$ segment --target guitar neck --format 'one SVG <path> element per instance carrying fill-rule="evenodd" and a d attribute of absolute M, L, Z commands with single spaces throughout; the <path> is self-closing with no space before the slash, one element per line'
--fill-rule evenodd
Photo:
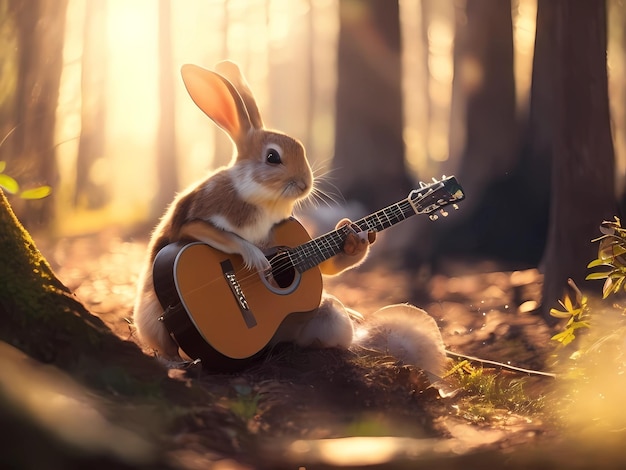
<path fill-rule="evenodd" d="M 427 185 L 420 182 L 420 188 L 412 191 L 407 198 L 356 221 L 349 225 L 343 226 L 291 249 L 288 252 L 291 263 L 300 273 L 320 264 L 343 251 L 344 242 L 351 231 L 361 232 L 366 231 L 382 231 L 416 214 L 427 214 L 434 221 L 438 216 L 434 212 L 438 210 L 443 216 L 447 215 L 442 208 L 450 204 L 455 204 L 465 198 L 464 192 L 455 177 L 451 176 Z"/>
<path fill-rule="evenodd" d="M 302 245 L 293 248 L 290 252 L 290 257 L 293 264 L 299 272 L 303 272 L 317 265 L 342 252 L 344 243 L 349 233 L 353 230 L 358 232 L 367 231 L 382 231 L 400 222 L 417 213 L 409 198 L 405 199 L 356 221 L 350 226 L 346 225 L 313 239 Z"/>

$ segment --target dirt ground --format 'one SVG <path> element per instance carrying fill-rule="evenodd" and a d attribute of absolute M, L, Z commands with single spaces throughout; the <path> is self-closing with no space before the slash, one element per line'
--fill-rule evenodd
<path fill-rule="evenodd" d="M 208 374 L 197 367 L 164 371 L 176 380 L 193 382 L 207 389 L 215 399 L 204 408 L 175 419 L 162 439 L 171 467 L 183 469 L 266 468 L 415 468 L 420 464 L 445 468 L 475 468 L 509 459 L 511 468 L 524 468 L 531 449 L 557 438 L 554 425 L 540 404 L 553 379 L 486 368 L 483 375 L 493 378 L 502 394 L 489 397 L 479 388 L 442 398 L 422 373 L 385 356 L 369 356 L 361 350 L 302 350 L 286 345 L 265 361 L 236 374 Z M 507 271 L 492 262 L 447 262 L 438 274 L 397 272 L 377 261 L 328 280 L 327 289 L 347 305 L 367 315 L 386 305 L 407 301 L 427 310 L 439 325 L 447 350 L 542 371 L 554 346 L 550 340 L 552 332 L 535 312 L 540 296 L 542 277 L 536 269 Z M 64 240 L 56 244 L 38 243 L 61 280 L 122 339 L 136 341 L 131 317 L 136 282 L 145 247 L 145 240 L 125 240 L 111 232 Z M 554 468 L 548 460 L 542 467 Z"/>

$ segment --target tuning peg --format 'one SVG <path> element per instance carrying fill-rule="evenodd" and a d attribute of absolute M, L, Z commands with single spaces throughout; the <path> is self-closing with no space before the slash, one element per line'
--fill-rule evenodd
<path fill-rule="evenodd" d="M 452 206 L 454 210 L 458 210 L 459 208 L 457 204 L 453 204 Z"/>
<path fill-rule="evenodd" d="M 447 217 L 448 216 L 448 212 L 443 209 L 440 209 L 440 213 L 443 217 Z"/>
<path fill-rule="evenodd" d="M 431 221 L 434 221 L 438 219 L 440 217 L 436 214 L 429 214 L 429 217 Z"/>

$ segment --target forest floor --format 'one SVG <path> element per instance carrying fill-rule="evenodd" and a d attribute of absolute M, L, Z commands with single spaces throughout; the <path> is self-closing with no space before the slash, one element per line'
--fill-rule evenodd
<path fill-rule="evenodd" d="M 213 399 L 204 406 L 182 412 L 180 403 L 171 403 L 181 416 L 170 419 L 157 438 L 167 461 L 166 468 L 195 469 L 415 468 L 425 466 L 443 468 L 484 468 L 488 465 L 512 468 L 585 468 L 591 464 L 569 450 L 571 456 L 563 455 L 564 435 L 557 412 L 545 403 L 554 390 L 555 379 L 516 373 L 471 363 L 457 369 L 450 377 L 458 387 L 458 393 L 443 398 L 422 373 L 387 357 L 367 357 L 362 351 L 308 350 L 287 347 L 267 360 L 235 374 L 209 374 L 197 368 L 163 370 L 172 379 L 203 388 Z M 536 312 L 540 299 L 542 277 L 536 269 L 510 271 L 490 262 L 445 262 L 437 274 L 397 272 L 375 260 L 327 281 L 327 290 L 366 316 L 388 304 L 409 302 L 426 309 L 439 325 L 447 350 L 536 370 L 545 370 L 556 347 L 550 337 L 554 333 Z M 94 315 L 98 315 L 121 339 L 137 342 L 132 323 L 132 308 L 138 274 L 145 249 L 144 241 L 125 241 L 113 234 L 102 234 L 63 240 L 54 245 L 39 244 L 56 273 Z M 450 358 L 451 370 L 457 363 Z"/>

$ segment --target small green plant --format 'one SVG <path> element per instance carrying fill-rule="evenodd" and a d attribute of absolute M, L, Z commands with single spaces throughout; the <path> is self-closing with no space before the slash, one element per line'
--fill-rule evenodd
<path fill-rule="evenodd" d="M 620 219 L 615 217 L 613 221 L 603 221 L 600 227 L 601 236 L 592 241 L 599 242 L 597 257 L 586 266 L 591 269 L 600 268 L 586 276 L 586 280 L 603 280 L 602 299 L 590 296 L 589 301 L 571 280 L 568 284 L 575 294 L 570 298 L 567 294 L 561 304 L 565 311 L 552 309 L 551 314 L 559 318 L 568 318 L 565 330 L 552 337 L 562 345 L 571 345 L 566 349 L 561 349 L 562 354 L 554 354 L 554 366 L 559 380 L 548 409 L 559 422 L 565 424 L 564 434 L 576 444 L 597 446 L 608 445 L 621 452 L 623 441 L 623 431 L 626 427 L 626 414 L 622 413 L 623 405 L 623 392 L 626 386 L 626 310 L 615 302 L 606 302 L 607 298 L 623 292 L 626 288 L 626 229 L 622 228 Z M 576 338 L 576 344 L 569 344 Z"/>
<path fill-rule="evenodd" d="M 605 267 L 602 271 L 592 272 L 586 276 L 586 280 L 604 280 L 602 295 L 603 300 L 613 294 L 617 294 L 626 288 L 626 229 L 621 227 L 621 220 L 615 216 L 613 221 L 603 221 L 600 227 L 601 236 L 591 241 L 599 242 L 598 257 L 586 266 L 590 269 L 600 267 Z M 555 317 L 568 320 L 563 331 L 554 335 L 552 339 L 557 341 L 564 345 L 571 343 L 576 337 L 577 330 L 590 327 L 591 312 L 588 304 L 588 300 L 576 285 L 573 280 L 569 279 L 568 283 L 574 294 L 573 300 L 569 295 L 565 295 L 564 299 L 559 301 L 564 310 L 551 309 L 550 314 Z"/>
<path fill-rule="evenodd" d="M 454 364 L 445 376 L 455 378 L 460 388 L 466 393 L 465 398 L 461 399 L 459 409 L 463 411 L 466 416 L 474 421 L 485 421 L 491 417 L 502 414 L 503 410 L 507 412 L 522 412 L 527 413 L 540 411 L 544 400 L 540 397 L 531 398 L 527 395 L 524 389 L 525 378 L 510 378 L 492 370 L 474 366 L 467 360 L 461 360 Z"/>
<path fill-rule="evenodd" d="M 619 293 L 622 289 L 626 289 L 625 281 L 626 277 L 626 229 L 622 228 L 620 219 L 614 216 L 614 221 L 605 221 L 600 225 L 600 230 L 603 235 L 593 240 L 595 242 L 599 242 L 598 254 L 598 258 L 590 262 L 587 267 L 594 268 L 601 266 L 610 268 L 606 270 L 589 274 L 586 278 L 588 280 L 598 280 L 605 279 L 603 290 L 603 299 L 606 299 L 609 295 Z"/>
<path fill-rule="evenodd" d="M 4 173 L 6 166 L 6 162 L 0 160 L 0 188 L 10 194 L 16 195 L 23 199 L 41 199 L 47 197 L 51 192 L 51 187 L 46 185 L 41 186 L 25 190 L 20 190 L 20 185 L 14 178 Z"/>
<path fill-rule="evenodd" d="M 589 328 L 590 311 L 587 297 L 583 295 L 572 279 L 568 279 L 568 285 L 574 293 L 573 301 L 567 293 L 563 300 L 558 301 L 564 309 L 563 311 L 553 308 L 550 310 L 550 314 L 555 317 L 563 319 L 567 318 L 568 320 L 565 326 L 564 330 L 554 335 L 551 339 L 559 342 L 564 346 L 570 343 L 575 339 L 577 330 L 581 328 Z"/>
<path fill-rule="evenodd" d="M 258 414 L 258 409 L 259 401 L 262 397 L 260 393 L 255 393 L 249 385 L 235 385 L 234 388 L 237 395 L 236 399 L 232 400 L 229 407 L 230 411 L 245 421 L 248 421 Z"/>

